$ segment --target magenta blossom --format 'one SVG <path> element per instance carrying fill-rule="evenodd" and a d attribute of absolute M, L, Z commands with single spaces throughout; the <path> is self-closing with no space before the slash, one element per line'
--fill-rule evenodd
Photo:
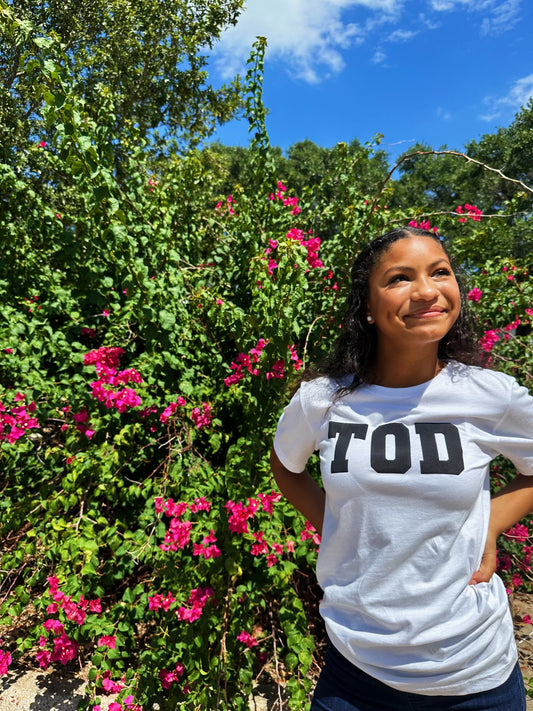
<path fill-rule="evenodd" d="M 258 645 L 257 640 L 249 633 L 245 631 L 241 631 L 241 633 L 237 636 L 237 640 L 241 642 L 246 645 L 246 647 L 250 649 Z"/>
<path fill-rule="evenodd" d="M 8 652 L 0 649 L 0 676 L 7 674 L 10 663 L 11 665 L 12 659 L 11 654 Z"/>
<path fill-rule="evenodd" d="M 477 287 L 470 290 L 467 296 L 467 299 L 474 302 L 479 302 L 481 298 L 482 294 L 482 291 L 478 288 Z"/>

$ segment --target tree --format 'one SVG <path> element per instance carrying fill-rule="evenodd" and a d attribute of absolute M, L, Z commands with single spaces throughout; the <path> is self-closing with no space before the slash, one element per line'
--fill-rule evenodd
<path fill-rule="evenodd" d="M 236 23 L 244 0 L 139 0 L 133 3 L 122 0 L 54 0 L 44 3 L 37 0 L 0 0 L 0 143 L 4 157 L 11 147 L 19 148 L 28 137 L 36 134 L 43 97 L 37 95 L 25 69 L 30 61 L 42 56 L 42 49 L 48 38 L 59 41 L 67 64 L 90 116 L 95 116 L 99 105 L 109 97 L 113 97 L 115 135 L 126 136 L 134 126 L 142 138 L 150 138 L 154 146 L 168 145 L 168 136 L 180 138 L 182 142 L 198 141 L 213 131 L 216 124 L 230 119 L 241 106 L 239 81 L 215 89 L 208 82 L 204 52 L 211 47 L 225 27 Z M 157 130 L 164 132 L 165 140 L 158 135 Z M 120 154 L 120 143 L 114 147 Z"/>
<path fill-rule="evenodd" d="M 446 236 L 465 266 L 470 266 L 489 258 L 504 254 L 516 257 L 527 257 L 533 248 L 533 239 L 531 230 L 532 198 L 533 173 L 533 133 L 531 129 L 533 118 L 533 100 L 527 106 L 521 109 L 510 126 L 500 128 L 493 134 L 486 134 L 478 141 L 472 141 L 467 144 L 462 159 L 459 151 L 449 151 L 444 147 L 437 151 L 426 145 L 418 144 L 398 159 L 400 178 L 396 181 L 390 202 L 393 206 L 418 205 L 416 214 L 430 217 Z M 476 231 L 476 240 L 472 241 L 453 216 L 458 214 L 456 209 L 464 210 L 466 205 L 476 205 L 485 217 L 481 218 L 482 225 Z"/>

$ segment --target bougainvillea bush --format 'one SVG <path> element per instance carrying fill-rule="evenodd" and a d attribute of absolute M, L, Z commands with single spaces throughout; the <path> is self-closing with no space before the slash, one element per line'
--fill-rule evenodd
<path fill-rule="evenodd" d="M 150 709 L 155 701 L 161 709 L 246 709 L 254 680 L 272 679 L 285 687 L 291 709 L 303 709 L 308 701 L 317 654 L 314 632 L 320 642 L 313 568 L 320 539 L 311 526 L 278 495 L 269 470 L 268 456 L 279 412 L 306 366 L 326 350 L 335 336 L 350 263 L 361 242 L 397 223 L 408 223 L 414 210 L 390 214 L 385 202 L 389 184 L 373 197 L 356 191 L 350 179 L 350 161 L 342 144 L 338 147 L 335 200 L 322 201 L 318 190 L 301 198 L 277 175 L 266 135 L 261 97 L 262 42 L 255 45 L 247 85 L 247 109 L 252 128 L 253 180 L 228 194 L 216 195 L 217 175 L 197 152 L 148 161 L 133 128 L 118 138 L 113 132 L 113 99 L 101 105 L 98 120 L 88 118 L 68 72 L 68 59 L 56 41 L 40 38 L 32 54 L 21 57 L 21 69 L 31 77 L 41 106 L 43 136 L 31 136 L 19 167 L 0 165 L 3 200 L 0 281 L 0 450 L 4 475 L 1 502 L 0 675 L 21 662 L 48 668 L 87 663 L 90 681 L 82 708 L 98 711 L 105 694 L 119 694 L 112 711 Z M 529 322 L 533 305 L 528 266 L 508 261 L 482 266 L 474 273 L 470 297 L 480 325 L 480 337 L 498 365 L 528 382 L 532 365 Z M 527 521 L 509 533 L 501 566 L 510 589 L 529 589 L 531 548 Z M 475 238 L 481 217 L 466 203 L 435 226 L 444 236 L 447 222 L 462 222 L 465 241 Z M 327 215 L 337 234 L 324 241 L 312 230 L 318 215 Z M 122 162 L 118 171 L 109 144 L 123 140 Z M 511 474 L 502 465 L 496 482 Z"/>

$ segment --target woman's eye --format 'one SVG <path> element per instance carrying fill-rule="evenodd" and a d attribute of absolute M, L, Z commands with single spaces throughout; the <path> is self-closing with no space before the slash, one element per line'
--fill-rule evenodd
<path fill-rule="evenodd" d="M 406 275 L 402 274 L 397 274 L 390 278 L 389 284 L 396 283 L 396 282 L 405 281 L 408 279 Z"/>
<path fill-rule="evenodd" d="M 451 273 L 449 269 L 445 268 L 439 268 L 435 273 L 436 276 L 449 276 Z"/>

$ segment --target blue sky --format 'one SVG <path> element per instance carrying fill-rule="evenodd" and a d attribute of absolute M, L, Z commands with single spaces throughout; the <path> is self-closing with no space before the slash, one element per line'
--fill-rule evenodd
<path fill-rule="evenodd" d="M 533 96 L 533 0 L 248 0 L 237 26 L 225 31 L 210 60 L 211 79 L 216 85 L 239 71 L 243 73 L 254 36 L 265 35 L 269 44 L 265 63 L 264 100 L 270 112 L 267 123 L 272 144 L 286 148 L 305 137 L 325 147 L 356 138 L 362 142 L 371 141 L 377 132 L 385 135 L 381 146 L 393 157 L 419 140 L 437 148 L 444 146 L 460 150 L 465 143 L 511 123 L 516 112 Z M 215 137 L 229 145 L 248 145 L 247 123 L 241 120 L 222 127 Z"/>

